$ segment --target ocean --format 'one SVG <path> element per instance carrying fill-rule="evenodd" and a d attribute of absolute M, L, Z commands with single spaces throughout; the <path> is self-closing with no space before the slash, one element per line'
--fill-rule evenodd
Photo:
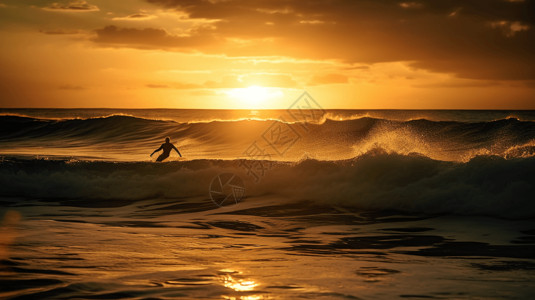
<path fill-rule="evenodd" d="M 0 109 L 0 298 L 13 299 L 417 299 L 532 299 L 535 293 L 535 111 L 413 110 L 334 110 L 312 109 L 270 110 L 95 109 Z M 163 143 L 167 136 L 183 156 L 174 152 L 161 164 L 149 155 Z"/>

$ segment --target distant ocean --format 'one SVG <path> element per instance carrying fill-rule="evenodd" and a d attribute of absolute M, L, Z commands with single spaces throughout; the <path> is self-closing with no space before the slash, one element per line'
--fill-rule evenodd
<path fill-rule="evenodd" d="M 535 111 L 409 110 L 196 110 L 169 109 L 0 109 L 0 218 L 4 217 L 0 229 L 0 297 L 18 299 L 65 298 L 208 299 L 527 299 L 535 297 L 535 141 Z M 167 137 L 177 146 L 184 158 L 174 153 L 161 164 L 149 156 Z"/>

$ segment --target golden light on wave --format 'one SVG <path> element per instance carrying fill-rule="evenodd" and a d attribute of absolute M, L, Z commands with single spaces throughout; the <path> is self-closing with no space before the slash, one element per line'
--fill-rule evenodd
<path fill-rule="evenodd" d="M 262 108 L 267 105 L 269 100 L 272 100 L 283 97 L 283 92 L 278 88 L 272 88 L 264 87 L 256 85 L 253 85 L 246 88 L 239 88 L 231 89 L 225 92 L 227 96 L 233 99 L 239 100 L 241 105 L 246 108 Z"/>

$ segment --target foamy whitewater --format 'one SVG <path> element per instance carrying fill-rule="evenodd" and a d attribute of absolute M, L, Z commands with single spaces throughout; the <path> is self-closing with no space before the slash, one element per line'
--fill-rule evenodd
<path fill-rule="evenodd" d="M 531 283 L 535 277 L 535 111 L 499 111 L 311 110 L 220 110 L 0 109 L 0 212 L 3 216 L 0 241 L 0 297 L 18 299 L 60 298 L 219 299 L 530 299 L 535 293 Z M 167 135 L 184 156 L 174 153 L 162 164 L 148 156 L 162 144 Z"/>

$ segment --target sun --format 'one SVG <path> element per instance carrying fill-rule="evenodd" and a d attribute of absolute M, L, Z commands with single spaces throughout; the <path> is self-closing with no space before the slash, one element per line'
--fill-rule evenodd
<path fill-rule="evenodd" d="M 247 108 L 264 108 L 269 100 L 282 97 L 283 95 L 282 91 L 277 88 L 272 88 L 264 87 L 256 85 L 253 85 L 246 88 L 239 88 L 231 89 L 224 93 L 231 98 L 236 99 L 240 101 L 240 106 L 244 106 Z"/>

